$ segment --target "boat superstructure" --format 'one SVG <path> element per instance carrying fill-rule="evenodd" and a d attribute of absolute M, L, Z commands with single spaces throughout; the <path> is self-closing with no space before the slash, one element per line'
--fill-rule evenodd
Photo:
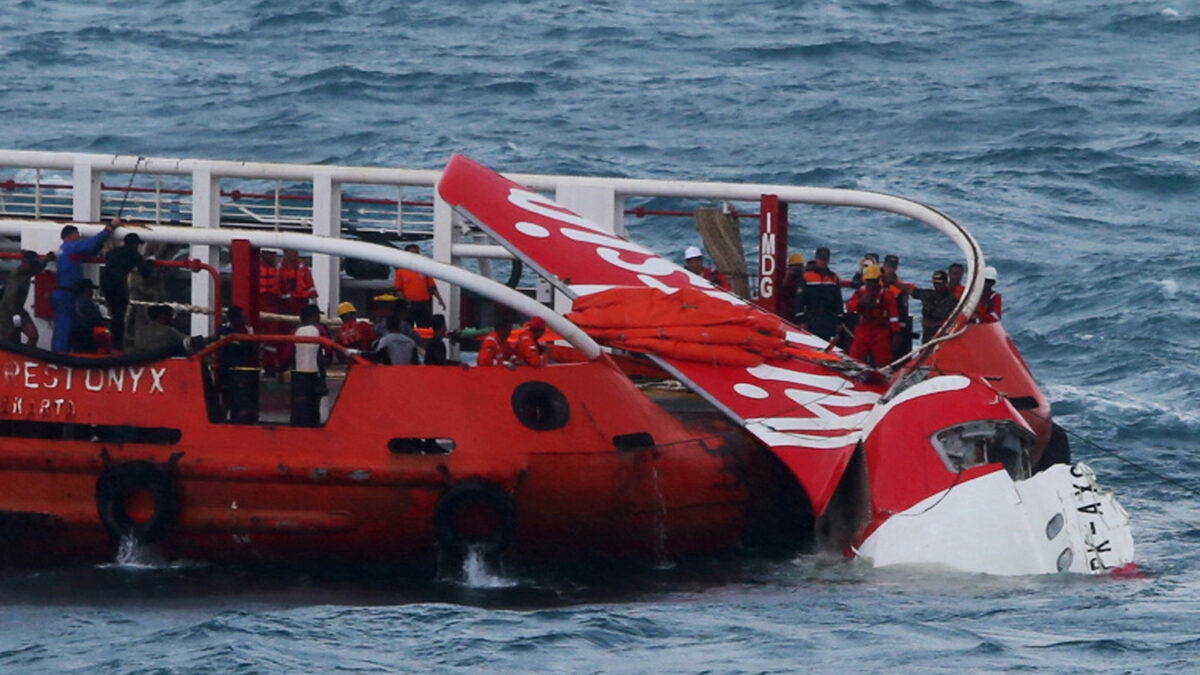
<path fill-rule="evenodd" d="M 87 363 L 22 348 L 4 352 L 5 395 L 23 401 L 0 412 L 8 432 L 0 453 L 0 478 L 26 487 L 0 508 L 23 529 L 83 531 L 99 546 L 142 520 L 132 517 L 134 487 L 154 494 L 149 518 L 160 541 L 177 555 L 218 558 L 229 540 L 249 542 L 247 555 L 273 557 L 337 548 L 356 558 L 423 552 L 475 537 L 534 560 L 622 551 L 673 555 L 729 549 L 753 531 L 758 539 L 794 535 L 883 564 L 935 564 L 988 573 L 1101 572 L 1132 563 L 1128 517 L 1083 464 L 1069 466 L 1046 400 L 1000 325 L 968 323 L 983 290 L 984 256 L 969 232 L 937 211 L 903 198 L 861 191 L 787 186 L 499 174 L 458 156 L 441 172 L 0 151 L 0 166 L 22 167 L 22 181 L 0 182 L 0 213 L 27 217 L 0 219 L 0 232 L 37 251 L 52 250 L 62 219 L 93 229 L 118 200 L 145 240 L 183 244 L 204 264 L 223 266 L 222 246 L 245 264 L 264 246 L 310 252 L 322 309 L 334 307 L 345 289 L 341 261 L 351 259 L 418 271 L 438 279 L 452 326 L 461 325 L 464 292 L 545 320 L 578 361 L 536 369 L 385 367 L 351 361 L 334 409 L 318 430 L 227 422 L 207 383 L 205 354 L 142 362 Z M 639 198 L 753 202 L 759 207 L 758 306 L 772 309 L 787 247 L 787 205 L 810 204 L 872 209 L 916 219 L 947 236 L 963 254 L 967 287 L 954 314 L 935 338 L 884 372 L 866 368 L 823 341 L 688 272 L 626 237 L 627 200 Z M 611 334 L 583 326 L 582 301 L 644 304 L 647 290 L 662 302 L 694 297 L 718 323 L 747 325 L 780 341 L 770 356 L 732 363 L 611 345 Z M 139 398 L 175 390 L 203 401 L 172 433 L 145 431 L 147 399 L 115 407 L 112 387 L 134 381 L 133 368 L 156 375 L 161 391 L 118 391 Z M 697 422 L 664 407 L 632 386 L 629 365 L 682 383 L 725 420 Z M 490 259 L 520 259 L 545 282 L 536 300 L 487 278 Z M 370 206 L 396 209 L 386 221 L 346 206 L 362 186 L 399 191 L 393 199 L 369 198 Z M 49 409 L 31 401 L 68 378 L 84 387 Z M 277 187 L 248 208 L 234 181 L 274 181 Z M 70 197 L 71 215 L 46 209 L 45 172 L 60 172 L 54 198 Z M 216 294 L 212 280 L 197 274 L 191 281 L 191 305 L 210 306 Z M 408 254 L 375 242 L 430 238 L 432 258 Z M 249 278 L 233 264 L 233 301 L 254 304 Z M 408 391 L 439 393 L 411 406 L 387 405 L 384 417 L 370 411 Z M 310 208 L 284 215 L 282 195 L 295 196 L 307 186 Z M 428 195 L 409 204 L 428 216 L 419 226 L 405 216 L 404 190 Z M 63 464 L 62 475 L 40 473 L 34 464 L 51 455 Z M 191 320 L 193 334 L 212 335 L 211 318 L 198 312 Z M 130 177 L 106 202 L 104 175 Z M 78 503 L 93 482 L 97 508 L 92 513 Z M 125 209 L 137 177 L 156 186 L 139 186 L 139 205 Z M 54 553 L 55 536 L 40 540 Z"/>

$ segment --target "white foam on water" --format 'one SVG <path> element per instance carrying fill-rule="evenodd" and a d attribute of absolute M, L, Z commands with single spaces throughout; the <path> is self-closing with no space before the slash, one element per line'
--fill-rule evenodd
<path fill-rule="evenodd" d="M 486 558 L 478 548 L 472 547 L 464 558 L 462 570 L 462 585 L 472 588 L 507 588 L 517 586 L 519 581 L 504 576 L 491 568 Z"/>

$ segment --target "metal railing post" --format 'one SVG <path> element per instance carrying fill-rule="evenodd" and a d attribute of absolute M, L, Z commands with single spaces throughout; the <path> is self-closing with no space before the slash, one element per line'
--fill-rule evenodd
<path fill-rule="evenodd" d="M 313 181 L 313 235 L 340 239 L 341 231 L 341 219 L 342 197 L 341 183 L 334 181 L 329 174 L 317 174 Z M 314 254 L 312 258 L 312 269 L 315 286 L 318 292 L 318 303 L 325 313 L 340 302 L 340 259 L 326 254 Z"/>
<path fill-rule="evenodd" d="M 220 197 L 221 179 L 213 174 L 211 169 L 203 166 L 193 172 L 192 215 L 192 226 L 196 228 L 219 228 L 221 211 Z M 192 278 L 191 293 L 191 304 L 202 307 L 211 306 L 214 300 L 214 291 L 212 281 L 207 275 L 193 274 Z M 210 246 L 192 244 L 191 249 L 191 257 L 215 267 L 219 265 L 218 251 Z M 216 333 L 209 316 L 202 314 L 193 314 L 191 318 L 191 334 L 209 335 Z"/>
<path fill-rule="evenodd" d="M 433 249 L 432 254 L 435 261 L 451 265 L 455 264 L 453 253 L 454 233 L 454 215 L 452 209 L 434 189 L 433 225 Z M 461 329 L 461 293 L 459 288 L 440 281 L 436 281 L 439 293 L 447 302 L 446 315 L 448 330 Z M 458 350 L 456 345 L 452 345 L 452 349 L 456 354 Z"/>
<path fill-rule="evenodd" d="M 72 219 L 77 222 L 99 222 L 100 216 L 101 172 L 97 171 L 91 163 L 85 160 L 78 160 L 74 163 L 73 175 Z"/>

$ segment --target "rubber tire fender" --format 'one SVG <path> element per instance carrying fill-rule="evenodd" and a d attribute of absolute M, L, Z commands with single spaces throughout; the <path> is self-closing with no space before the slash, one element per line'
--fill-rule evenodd
<path fill-rule="evenodd" d="M 159 464 L 144 460 L 136 460 L 111 465 L 98 477 L 96 485 L 96 503 L 101 522 L 114 538 L 131 537 L 140 544 L 151 544 L 163 538 L 178 519 L 180 505 L 179 490 L 176 480 Z M 138 489 L 147 490 L 154 496 L 154 510 L 150 518 L 143 522 L 136 521 L 126 512 L 125 499 L 130 492 Z"/>
<path fill-rule="evenodd" d="M 442 494 L 435 506 L 433 520 L 436 538 L 443 550 L 464 556 L 473 549 L 485 556 L 497 555 L 505 551 L 515 538 L 517 523 L 517 514 L 511 496 L 494 482 L 482 479 L 466 479 L 453 485 Z M 465 507 L 478 504 L 491 509 L 496 519 L 496 527 L 491 533 L 480 536 L 465 535 L 455 530 L 455 522 L 458 515 Z"/>

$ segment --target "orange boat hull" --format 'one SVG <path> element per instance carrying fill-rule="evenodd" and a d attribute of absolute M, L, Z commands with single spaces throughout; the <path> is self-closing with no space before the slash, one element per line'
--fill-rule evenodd
<path fill-rule="evenodd" d="M 8 562 L 30 564 L 112 560 L 123 527 L 149 540 L 168 559 L 305 563 L 380 564 L 422 568 L 434 564 L 440 551 L 477 538 L 515 560 L 532 563 L 604 559 L 658 560 L 736 547 L 746 526 L 749 466 L 764 454 L 753 444 L 725 438 L 682 423 L 642 394 L 620 371 L 605 361 L 519 369 L 351 365 L 323 427 L 294 427 L 284 423 L 226 423 L 208 367 L 198 356 L 98 369 L 67 367 L 16 354 L 0 352 L 0 443 L 0 516 L 6 520 Z M 455 485 L 469 494 L 462 503 L 445 503 Z M 470 525 L 471 510 L 483 510 L 484 525 Z"/>

